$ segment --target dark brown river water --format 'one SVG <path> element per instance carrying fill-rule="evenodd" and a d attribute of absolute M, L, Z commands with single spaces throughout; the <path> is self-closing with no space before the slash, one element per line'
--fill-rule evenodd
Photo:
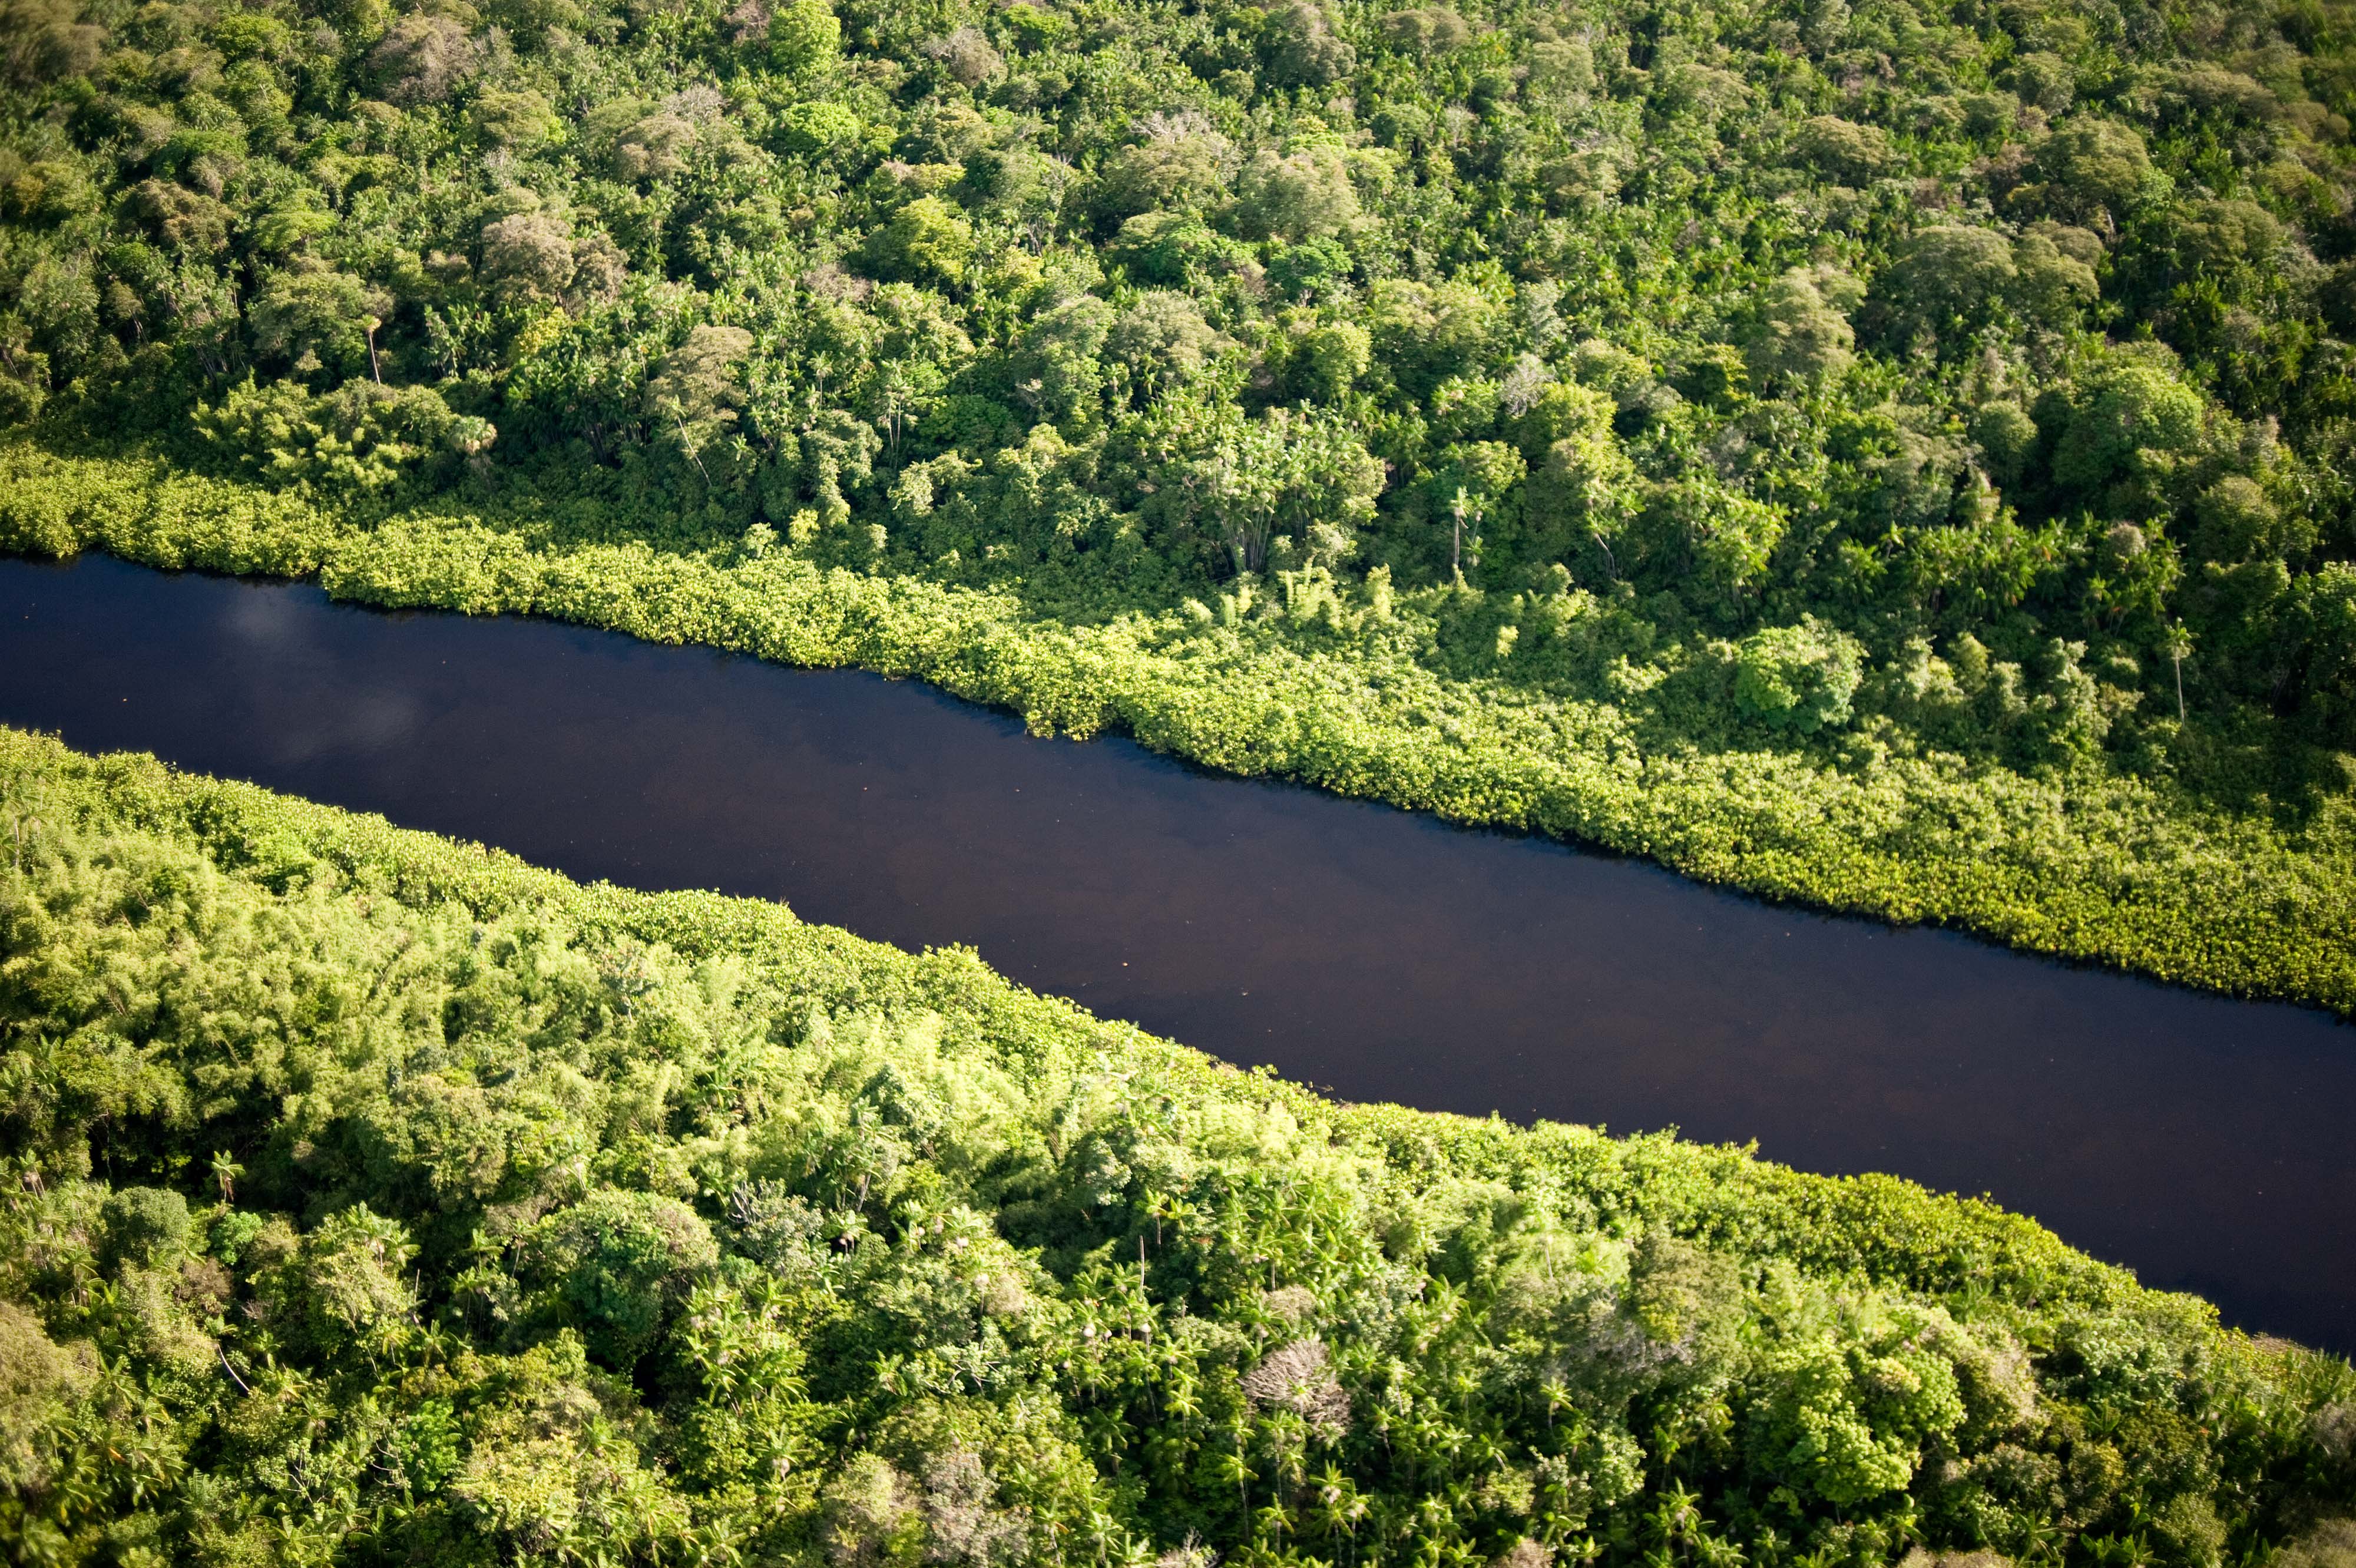
<path fill-rule="evenodd" d="M 2238 1325 L 2356 1350 L 2356 1033 L 2313 1011 L 2236 1002 L 2013 954 L 1953 934 L 1821 917 L 1713 891 L 1647 866 L 1297 789 L 1209 776 L 1120 741 L 1078 744 L 1027 738 L 1017 722 L 919 686 L 853 672 L 796 671 L 541 622 L 371 612 L 330 603 L 317 588 L 166 575 L 91 557 L 67 567 L 0 560 L 0 722 L 54 731 L 77 748 L 149 750 L 172 762 L 495 844 L 579 877 L 782 898 L 804 917 L 905 946 L 967 942 L 1009 976 L 1244 1064 L 1267 1064 L 1352 1099 L 1757 1142 L 1764 1156 L 1820 1172 L 1894 1171 L 1943 1189 L 1988 1194 L 2158 1286 L 2201 1291 Z"/>

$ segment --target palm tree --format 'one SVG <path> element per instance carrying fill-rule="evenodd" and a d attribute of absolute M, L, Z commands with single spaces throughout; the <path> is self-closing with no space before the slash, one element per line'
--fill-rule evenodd
<path fill-rule="evenodd" d="M 2193 651 L 2190 635 L 2179 621 L 2171 623 L 2168 629 L 2166 647 L 2173 663 L 2179 724 L 2186 721 L 2186 709 L 2181 673 L 2182 660 Z"/>

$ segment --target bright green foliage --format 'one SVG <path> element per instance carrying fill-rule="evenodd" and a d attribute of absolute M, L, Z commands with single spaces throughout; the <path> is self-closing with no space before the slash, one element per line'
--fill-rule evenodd
<path fill-rule="evenodd" d="M 0 877 L 0 1509 L 11 1557 L 58 1563 L 985 1563 L 1557 1562 L 1884 1565 L 1912 1550 L 2073 1564 L 2205 1568 L 2290 1544 L 2296 1568 L 2338 1568 L 2356 1464 L 2356 1375 L 2344 1361 L 2222 1330 L 2201 1302 L 2147 1292 L 2019 1218 L 1885 1177 L 1809 1177 L 1724 1148 L 1332 1103 L 1012 987 L 958 950 L 908 956 L 748 901 L 579 886 L 477 847 L 0 730 L 0 809 L 27 831 Z"/>
<path fill-rule="evenodd" d="M 0 26 L 0 419 L 10 437 L 8 548 L 111 547 L 220 564 L 245 489 L 126 530 L 47 489 L 35 452 L 157 484 L 230 480 L 319 510 L 321 533 L 264 548 L 377 599 L 515 607 L 906 667 L 1082 731 L 1117 722 L 1215 766 L 1286 773 L 1463 817 L 1580 834 L 1766 891 L 1917 918 L 2221 985 L 2345 1003 L 2356 735 L 2340 575 L 2356 557 L 2356 31 L 2340 4 L 1860 0 L 1502 0 L 1480 5 L 825 0 L 18 0 Z M 1786 703 L 1753 651 L 1798 626 L 1856 655 L 1845 697 Z M 773 577 L 861 600 L 831 630 L 762 596 Z M 665 596 L 687 581 L 731 583 L 726 614 Z M 1363 735 L 1306 737 L 1330 710 L 1370 715 Z"/>
<path fill-rule="evenodd" d="M 386 489 L 437 462 L 446 469 L 461 457 L 480 452 L 496 438 L 496 429 L 478 417 L 457 416 L 431 387 L 388 389 L 369 381 L 348 381 L 331 392 L 314 393 L 285 381 L 259 386 L 251 379 L 227 389 L 219 405 L 199 404 L 192 418 L 197 431 L 269 480 L 300 487 L 316 485 L 361 493 Z"/>
<path fill-rule="evenodd" d="M 772 59 L 778 67 L 799 77 L 809 78 L 836 65 L 841 40 L 841 23 L 821 0 L 798 0 L 779 9 L 768 22 L 766 38 Z"/>
<path fill-rule="evenodd" d="M 931 284 L 953 284 L 961 278 L 972 249 L 971 228 L 955 209 L 935 197 L 920 197 L 899 209 L 890 222 L 877 232 L 865 252 L 886 275 Z"/>

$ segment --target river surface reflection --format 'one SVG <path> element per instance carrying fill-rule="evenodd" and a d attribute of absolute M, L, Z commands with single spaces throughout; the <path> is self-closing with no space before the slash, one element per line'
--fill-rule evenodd
<path fill-rule="evenodd" d="M 1647 866 L 1300 789 L 1211 777 L 1119 740 L 1079 745 L 1026 737 L 1018 722 L 912 684 L 854 672 L 796 671 L 542 622 L 371 612 L 330 603 L 317 588 L 159 574 L 93 557 L 67 567 L 0 560 L 0 722 L 56 731 L 80 749 L 147 749 L 172 762 L 495 844 L 573 875 L 651 888 L 704 887 L 787 900 L 801 916 L 906 946 L 966 942 L 1007 975 L 1247 1065 L 1263 1063 L 1353 1099 L 1757 1142 L 1764 1156 L 1826 1173 L 1889 1169 L 1941 1188 L 1988 1194 L 2158 1286 L 2201 1291 L 2234 1322 L 2344 1350 L 2356 1348 L 2356 1034 L 2309 1010 L 2241 1003 L 2012 954 L 1953 934 L 1816 916 L 1713 891 Z"/>

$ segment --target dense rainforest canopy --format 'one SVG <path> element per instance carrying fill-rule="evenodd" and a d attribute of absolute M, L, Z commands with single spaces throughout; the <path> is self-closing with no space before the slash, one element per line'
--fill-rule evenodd
<path fill-rule="evenodd" d="M 1205 759 L 1618 843 L 1709 874 L 2233 984 L 2355 1004 L 2349 750 L 2356 741 L 2356 259 L 2349 18 L 2326 5 L 1420 6 L 516 0 L 254 5 L 5 0 L 0 48 L 0 545 L 322 575 L 357 597 L 562 613 L 644 632 L 917 671 L 1079 731 L 1114 721 Z M 1856 1568 L 1974 1553 L 2072 1568 L 2343 1568 L 2356 1550 L 2356 1380 L 2344 1363 L 2233 1334 L 2011 1217 L 1882 1179 L 1819 1180 L 1691 1144 L 1333 1106 L 1011 989 L 965 954 L 898 955 L 758 906 L 594 890 L 376 823 L 1 736 L 0 1532 L 37 1563 L 1274 1563 Z"/>
<path fill-rule="evenodd" d="M 341 499 L 434 489 L 598 499 L 622 531 L 988 583 L 1015 578 L 1087 607 L 1288 607 L 1275 575 L 1386 570 L 1400 588 L 1451 579 L 1520 603 L 1473 652 L 1639 683 L 1678 672 L 1723 639 L 1725 718 L 1795 733 L 1869 725 L 1890 744 L 1991 752 L 2027 767 L 2102 751 L 2167 767 L 2182 701 L 2233 743 L 2356 743 L 2355 218 L 2356 55 L 2345 7 L 2317 4 L 1508 4 L 1492 12 L 1279 5 L 530 0 L 266 5 L 9 0 L 0 154 L 0 412 L 89 430 L 163 432 L 200 460 Z M 2340 765 L 2316 759 L 2271 787 L 2345 789 Z"/>
<path fill-rule="evenodd" d="M 898 662 L 1076 729 L 1121 722 L 1220 766 L 1271 769 L 1484 820 L 1587 835 L 1713 876 L 2244 988 L 2355 1005 L 2356 772 L 2356 31 L 2331 4 L 1842 0 L 1409 6 L 825 0 L 7 1 L 0 34 L 0 416 L 10 423 L 0 543 L 25 550 L 102 543 L 175 563 L 312 571 L 391 519 L 466 546 L 467 566 L 346 568 L 345 588 L 380 597 L 559 612 L 761 646 L 763 633 L 616 606 L 644 583 L 608 559 L 598 594 L 546 596 L 530 575 L 591 545 L 755 579 L 772 605 L 821 577 L 888 585 L 840 615 L 945 650 Z M 315 509 L 309 542 L 243 553 L 221 543 L 220 511 L 284 501 Z M 1364 736 L 1311 734 L 1333 713 L 1365 717 Z M 211 486 L 121 500 L 160 475 Z M 480 564 L 484 536 L 528 553 Z"/>
<path fill-rule="evenodd" d="M 2221 1329 L 2201 1302 L 2147 1292 L 2021 1219 L 1885 1177 L 1809 1177 L 1724 1148 L 1332 1103 L 1011 987 L 962 950 L 911 957 L 746 901 L 581 887 L 470 845 L 0 730 L 0 1543 L 23 1563 L 1136 1564 L 1607 1564 L 1622 1568 L 1879 1568 L 1880 1564 L 2345 1568 L 2356 1555 L 2356 1373 L 2342 1360 Z"/>

